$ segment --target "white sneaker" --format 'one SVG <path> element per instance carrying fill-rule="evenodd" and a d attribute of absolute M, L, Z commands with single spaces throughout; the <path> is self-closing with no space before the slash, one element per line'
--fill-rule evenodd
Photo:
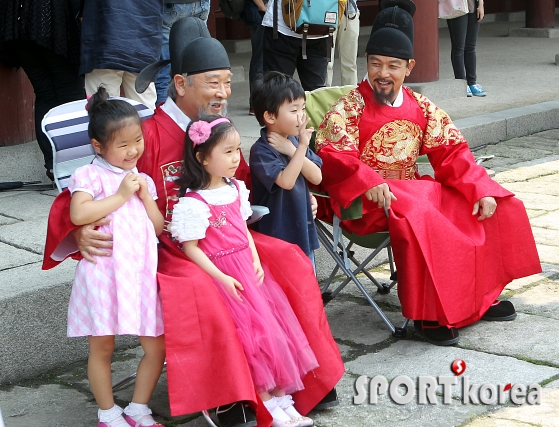
<path fill-rule="evenodd" d="M 279 403 L 275 397 L 273 397 L 269 400 L 263 402 L 267 409 L 269 411 L 273 418 L 271 425 L 271 427 L 301 427 L 298 421 L 292 418 L 284 412 L 284 410 L 280 407 Z"/>
<path fill-rule="evenodd" d="M 311 426 L 315 423 L 311 418 L 301 415 L 294 407 L 294 402 L 291 395 L 287 395 L 280 397 L 276 397 L 277 402 L 278 400 L 279 405 L 290 418 L 297 421 L 300 427 L 307 427 Z"/>

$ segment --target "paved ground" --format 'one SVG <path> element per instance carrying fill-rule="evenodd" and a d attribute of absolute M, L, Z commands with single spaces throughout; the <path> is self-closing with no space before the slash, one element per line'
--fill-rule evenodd
<path fill-rule="evenodd" d="M 511 139 L 475 152 L 495 154 L 496 158 L 486 165 L 495 172 L 495 179 L 523 199 L 529 214 L 543 268 L 542 274 L 515 281 L 506 288 L 502 296 L 513 301 L 520 315 L 514 322 L 496 323 L 480 322 L 462 330 L 459 346 L 440 348 L 424 343 L 409 327 L 407 339 L 395 340 L 354 287 L 350 286 L 326 308 L 332 330 L 346 363 L 346 373 L 338 386 L 341 405 L 325 412 L 312 414 L 317 425 L 352 427 L 377 425 L 396 426 L 559 426 L 559 279 L 559 128 L 524 137 Z M 2 364 L 17 337 L 34 334 L 32 329 L 17 329 L 22 316 L 33 316 L 26 309 L 37 298 L 47 307 L 31 328 L 50 322 L 63 329 L 65 307 L 73 266 L 70 260 L 48 274 L 39 271 L 49 207 L 56 192 L 0 192 L 0 325 L 0 377 L 12 367 Z M 486 99 L 455 98 L 439 103 L 457 117 L 466 117 L 559 98 L 557 83 L 558 69 L 552 62 L 559 50 L 557 40 L 508 39 L 504 29 L 517 24 L 495 23 L 483 26 L 479 49 L 480 54 L 479 81 L 490 91 Z M 84 353 L 83 341 L 72 340 L 67 359 L 80 361 L 50 369 L 52 343 L 38 335 L 41 345 L 17 350 L 44 374 L 0 386 L 0 407 L 7 427 L 89 427 L 95 425 L 96 408 L 87 384 L 84 358 L 75 356 Z M 389 381 L 402 374 L 414 380 L 418 376 L 454 376 L 450 369 L 451 362 L 458 359 L 466 361 L 466 372 L 460 378 L 468 377 L 470 383 L 485 387 L 511 385 L 541 385 L 541 405 L 513 405 L 507 397 L 505 404 L 463 404 L 462 386 L 453 386 L 451 404 L 444 405 L 440 387 L 436 405 L 419 405 L 416 398 L 406 405 L 396 404 L 385 395 L 380 396 L 377 404 L 353 405 L 354 382 L 360 375 L 386 377 Z M 206 423 L 198 414 L 173 419 L 169 417 L 164 374 L 154 394 L 152 407 L 158 419 L 167 426 L 202 426 Z M 253 120 L 245 115 L 248 83 L 235 83 L 231 109 L 232 117 L 242 129 L 246 144 L 259 131 Z M 135 370 L 142 350 L 122 342 L 124 348 L 115 354 L 113 369 L 115 380 L 126 376 Z M 376 297 L 394 322 L 402 322 L 398 299 L 392 294 Z M 54 298 L 50 280 L 63 280 L 66 297 Z M 117 402 L 123 405 L 131 398 L 132 388 L 126 387 L 116 393 Z M 441 53 L 441 77 L 450 79 L 448 55 Z M 388 280 L 387 265 L 377 265 L 373 271 L 377 279 Z M 6 297 L 19 292 L 29 296 L 12 305 Z M 515 43 L 521 53 L 511 61 Z M 441 52 L 449 41 L 444 37 L 441 41 Z M 528 97 L 531 87 L 538 94 L 533 98 Z"/>

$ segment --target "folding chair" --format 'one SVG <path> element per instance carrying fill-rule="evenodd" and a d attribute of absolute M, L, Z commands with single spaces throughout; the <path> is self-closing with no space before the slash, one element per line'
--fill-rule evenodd
<path fill-rule="evenodd" d="M 394 337 L 402 338 L 406 336 L 406 328 L 409 320 L 405 319 L 402 327 L 395 327 L 362 284 L 357 275 L 364 274 L 377 288 L 379 294 L 387 294 L 396 285 L 397 281 L 388 232 L 380 232 L 361 236 L 342 230 L 340 226 L 341 220 L 349 220 L 361 218 L 362 212 L 362 202 L 360 198 L 354 201 L 350 207 L 341 211 L 341 218 L 334 216 L 332 224 L 326 224 L 319 220 L 315 220 L 316 227 L 319 240 L 336 265 L 322 287 L 322 294 L 325 305 L 331 300 L 350 283 L 354 283 L 366 299 L 390 330 Z M 306 93 L 306 107 L 307 115 L 311 120 L 310 125 L 317 129 L 329 109 L 339 98 L 355 88 L 355 86 L 342 86 L 338 87 L 325 87 Z M 380 283 L 366 268 L 383 249 L 387 250 L 391 275 L 389 284 Z M 364 260 L 358 260 L 353 249 L 354 245 L 371 250 Z M 328 290 L 340 270 L 347 278 L 332 291 Z M 330 197 L 324 192 L 313 192 L 315 196 L 324 197 Z M 385 214 L 390 215 L 385 207 Z M 344 238 L 348 240 L 346 244 Z"/>
<path fill-rule="evenodd" d="M 42 121 L 42 129 L 50 141 L 53 151 L 53 173 L 57 188 L 61 192 L 67 187 L 70 176 L 76 168 L 90 163 L 96 155 L 87 133 L 89 120 L 88 113 L 85 107 L 88 102 L 84 99 L 67 103 L 51 109 L 44 117 Z M 153 110 L 136 101 L 125 98 L 115 98 L 127 101 L 135 107 L 142 120 L 153 115 Z"/>

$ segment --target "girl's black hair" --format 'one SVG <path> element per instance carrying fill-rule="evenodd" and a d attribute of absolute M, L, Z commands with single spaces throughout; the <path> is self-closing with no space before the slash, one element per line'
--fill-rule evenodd
<path fill-rule="evenodd" d="M 277 116 L 280 108 L 286 101 L 290 103 L 301 98 L 305 99 L 305 92 L 300 83 L 295 80 L 290 76 L 276 71 L 269 71 L 264 75 L 262 80 L 257 80 L 253 86 L 251 98 L 251 104 L 254 110 L 256 118 L 261 126 L 266 126 L 264 119 L 264 114 L 266 111 L 272 115 Z"/>
<path fill-rule="evenodd" d="M 95 139 L 105 148 L 112 140 L 116 132 L 122 128 L 122 120 L 133 119 L 141 126 L 141 120 L 135 108 L 128 102 L 122 100 L 112 99 L 109 100 L 109 95 L 106 89 L 102 85 L 94 95 L 89 99 L 87 107 L 89 118 L 88 135 L 90 139 Z"/>
<path fill-rule="evenodd" d="M 194 191 L 207 188 L 211 181 L 211 177 L 204 168 L 202 163 L 210 154 L 216 144 L 227 134 L 236 130 L 232 123 L 226 122 L 218 124 L 211 128 L 211 134 L 205 142 L 194 146 L 193 142 L 189 136 L 190 127 L 196 122 L 203 121 L 209 123 L 223 117 L 219 115 L 208 115 L 192 120 L 186 130 L 184 150 L 183 159 L 184 157 L 184 168 L 181 176 L 176 182 L 180 186 L 179 195 L 183 196 L 188 188 Z M 200 160 L 196 157 L 199 152 Z"/>

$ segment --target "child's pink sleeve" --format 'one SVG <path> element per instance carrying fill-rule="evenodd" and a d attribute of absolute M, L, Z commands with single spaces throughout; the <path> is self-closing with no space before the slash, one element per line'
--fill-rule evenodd
<path fill-rule="evenodd" d="M 68 185 L 68 189 L 72 195 L 76 191 L 86 192 L 91 195 L 93 199 L 101 193 L 100 178 L 98 172 L 94 166 L 90 165 L 86 165 L 76 169 L 70 178 Z"/>
<path fill-rule="evenodd" d="M 148 175 L 144 173 L 139 174 L 141 175 L 145 178 L 148 185 L 148 191 L 154 200 L 158 199 L 157 193 L 156 186 L 152 178 Z"/>

